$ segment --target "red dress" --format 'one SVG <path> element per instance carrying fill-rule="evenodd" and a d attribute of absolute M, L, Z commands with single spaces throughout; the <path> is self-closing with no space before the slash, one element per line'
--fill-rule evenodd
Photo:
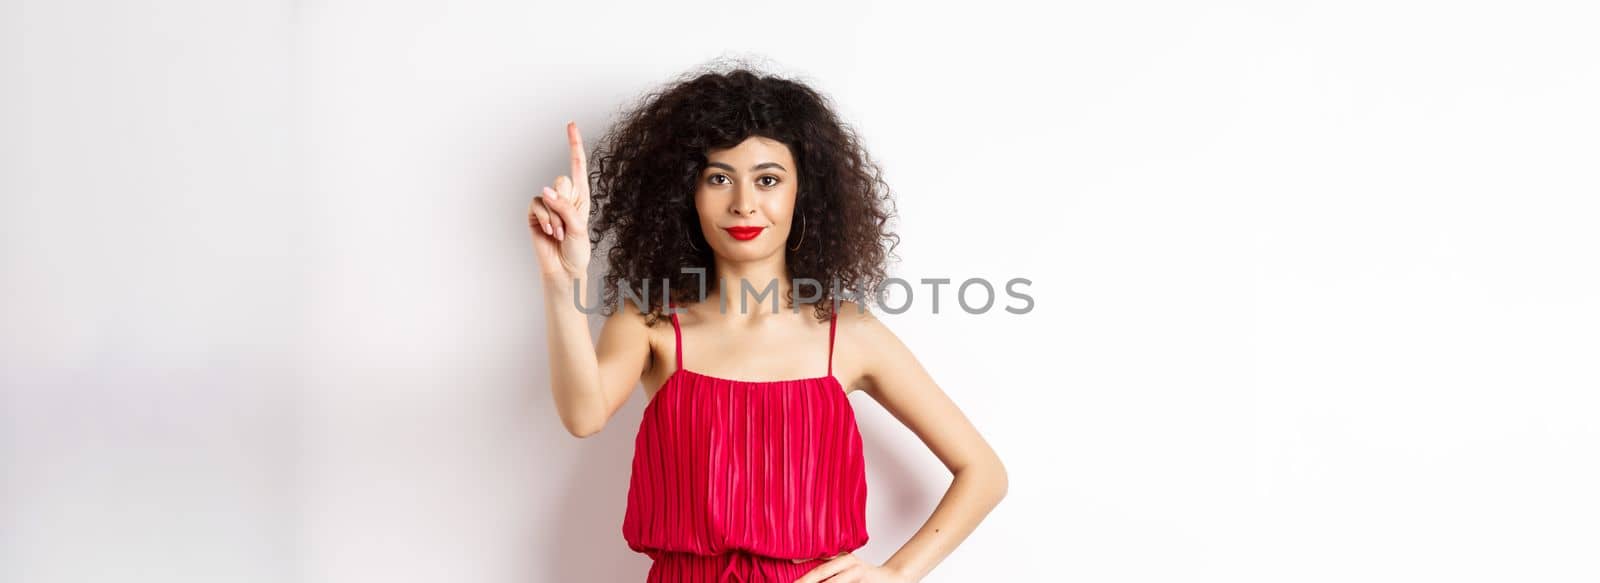
<path fill-rule="evenodd" d="M 851 404 L 830 366 L 837 318 L 830 322 L 827 376 L 775 381 L 741 381 L 705 375 L 683 368 L 682 331 L 675 312 L 671 314 L 675 334 L 677 368 L 647 404 L 637 434 L 623 529 L 629 548 L 654 559 L 646 583 L 790 583 L 835 555 L 862 547 L 869 540 L 865 525 L 866 485 L 862 444 Z M 798 564 L 789 559 L 811 559 Z"/>

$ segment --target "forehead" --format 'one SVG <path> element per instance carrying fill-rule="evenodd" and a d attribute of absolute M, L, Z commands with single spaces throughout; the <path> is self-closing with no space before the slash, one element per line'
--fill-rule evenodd
<path fill-rule="evenodd" d="M 757 163 L 770 161 L 782 163 L 788 168 L 793 168 L 792 154 L 787 146 L 782 142 L 761 136 L 751 136 L 732 148 L 708 150 L 707 155 L 708 161 L 717 161 L 733 163 L 736 168 L 743 169 Z"/>

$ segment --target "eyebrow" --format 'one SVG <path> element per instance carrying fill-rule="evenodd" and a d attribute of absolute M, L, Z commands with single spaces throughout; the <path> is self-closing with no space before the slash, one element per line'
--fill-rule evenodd
<path fill-rule="evenodd" d="M 752 172 L 766 168 L 777 168 L 788 172 L 787 168 L 776 162 L 763 162 L 750 168 L 751 173 Z M 733 166 L 720 162 L 710 162 L 707 167 L 716 167 L 731 171 L 737 171 Z"/>

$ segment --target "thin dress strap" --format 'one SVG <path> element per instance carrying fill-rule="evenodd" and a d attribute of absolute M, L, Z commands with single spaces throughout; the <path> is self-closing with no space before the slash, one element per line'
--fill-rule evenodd
<path fill-rule="evenodd" d="M 838 305 L 838 301 L 834 301 L 835 308 L 830 319 L 830 335 L 828 357 L 828 375 L 832 377 L 832 359 L 836 326 Z"/>
<path fill-rule="evenodd" d="M 674 328 L 675 338 L 675 361 L 677 369 L 682 369 L 683 365 L 681 330 L 677 314 L 674 308 L 674 304 L 670 301 L 668 305 L 670 317 Z"/>

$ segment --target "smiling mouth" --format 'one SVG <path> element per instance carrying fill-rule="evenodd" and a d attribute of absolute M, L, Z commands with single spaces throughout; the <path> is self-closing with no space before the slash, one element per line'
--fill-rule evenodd
<path fill-rule="evenodd" d="M 758 236 L 766 227 L 728 227 L 723 230 L 728 232 L 733 238 L 743 241 L 752 239 Z"/>

